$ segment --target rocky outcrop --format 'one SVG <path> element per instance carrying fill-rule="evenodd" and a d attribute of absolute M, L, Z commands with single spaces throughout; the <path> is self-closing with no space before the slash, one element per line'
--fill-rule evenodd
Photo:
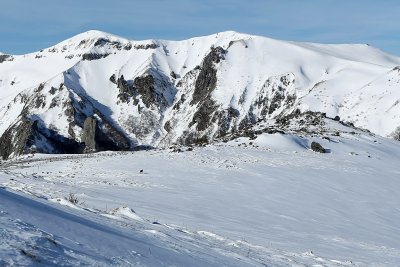
<path fill-rule="evenodd" d="M 108 150 L 113 151 L 125 151 L 130 150 L 132 146 L 130 141 L 121 130 L 117 129 L 117 127 L 112 125 L 112 124 L 105 120 L 105 118 L 101 118 L 101 119 L 97 124 L 95 135 L 96 151 L 104 151 Z"/>
<path fill-rule="evenodd" d="M 295 81 L 293 74 L 287 74 L 281 76 L 269 78 L 264 84 L 262 88 L 261 88 L 253 102 L 255 116 L 261 118 L 277 116 L 281 107 L 287 109 L 294 105 L 296 99 L 296 95 L 292 91 Z"/>
<path fill-rule="evenodd" d="M 130 102 L 132 98 L 136 96 L 137 95 L 135 91 L 135 89 L 133 85 L 128 83 L 128 80 L 127 82 L 122 74 L 117 80 L 116 82 L 115 79 L 115 75 L 114 75 L 110 77 L 110 81 L 116 83 L 117 87 L 119 90 L 119 92 L 118 97 L 121 102 L 126 103 Z"/>
<path fill-rule="evenodd" d="M 82 57 L 83 60 L 87 60 L 88 61 L 101 59 L 106 57 L 110 55 L 106 53 L 106 54 L 89 53 L 85 53 L 87 54 L 83 54 Z"/>
<path fill-rule="evenodd" d="M 116 75 L 114 74 L 112 76 L 111 75 L 109 79 L 113 84 L 117 84 Z"/>
<path fill-rule="evenodd" d="M 211 125 L 212 119 L 214 113 L 217 109 L 217 105 L 212 99 L 208 99 L 202 103 L 194 114 L 193 118 L 189 125 L 189 127 L 190 127 L 195 124 L 196 124 L 196 130 L 199 131 L 204 131 Z"/>
<path fill-rule="evenodd" d="M 323 145 L 321 145 L 317 142 L 313 141 L 311 144 L 311 149 L 316 152 L 322 153 L 326 153 L 326 149 L 321 146 Z"/>
<path fill-rule="evenodd" d="M 92 152 L 96 151 L 96 131 L 97 123 L 96 119 L 92 117 L 88 117 L 84 122 L 84 126 L 83 127 L 81 141 L 85 144 L 85 148 L 84 151 L 87 152 Z"/>
<path fill-rule="evenodd" d="M 154 43 L 150 43 L 152 44 L 138 44 L 134 45 L 134 48 L 138 50 L 143 49 L 145 50 L 150 49 L 155 49 L 159 47 L 159 45 Z"/>
<path fill-rule="evenodd" d="M 31 120 L 27 118 L 21 118 L 19 121 L 6 130 L 0 139 L 0 154 L 3 159 L 7 159 L 11 156 L 16 156 L 29 153 L 54 153 L 58 154 L 75 153 L 82 153 L 82 145 L 74 140 L 63 137 L 56 132 L 41 125 L 39 120 Z"/>
<path fill-rule="evenodd" d="M 147 75 L 135 78 L 134 83 L 135 88 L 136 88 L 138 93 L 140 94 L 142 98 L 142 102 L 144 103 L 147 108 L 149 108 L 152 103 L 156 104 L 156 95 L 154 85 L 154 79 L 152 75 Z"/>
<path fill-rule="evenodd" d="M 214 65 L 224 59 L 226 52 L 222 47 L 211 47 L 211 52 L 205 57 L 200 69 L 201 69 L 196 81 L 192 100 L 190 105 L 196 104 L 202 101 L 206 101 L 213 90 L 215 89 L 217 81 L 217 71 Z"/>
<path fill-rule="evenodd" d="M 222 137 L 226 135 L 232 131 L 235 128 L 237 120 L 240 116 L 240 112 L 236 109 L 232 107 L 229 107 L 229 108 L 218 113 L 218 137 Z"/>
<path fill-rule="evenodd" d="M 92 116 L 86 118 L 83 125 L 82 132 L 81 140 L 84 145 L 84 152 L 87 153 L 91 152 L 111 150 L 112 151 L 123 151 L 130 150 L 131 147 L 129 139 L 125 137 L 125 135 L 118 130 L 109 123 L 100 118 L 99 121 L 96 117 Z"/>
<path fill-rule="evenodd" d="M 14 57 L 10 55 L 0 55 L 0 63 L 2 63 L 6 61 L 13 61 L 14 59 Z"/>
<path fill-rule="evenodd" d="M 29 120 L 24 118 L 13 125 L 4 132 L 0 139 L 0 154 L 3 160 L 7 160 L 11 155 L 15 156 L 23 154 L 29 152 L 33 139 L 38 138 L 37 123 Z"/>
<path fill-rule="evenodd" d="M 395 140 L 400 141 L 400 126 L 399 126 L 395 129 L 396 130 L 392 132 L 390 136 L 391 137 Z"/>
<path fill-rule="evenodd" d="M 214 117 L 214 113 L 218 110 L 218 106 L 211 96 L 211 93 L 215 90 L 217 82 L 217 70 L 215 65 L 225 58 L 227 51 L 220 47 L 211 47 L 211 51 L 204 59 L 195 83 L 194 91 L 191 99 L 190 105 L 197 105 L 197 111 L 195 112 L 191 122 L 190 121 L 189 128 L 196 124 L 196 130 L 200 132 L 207 130 L 211 125 L 212 123 L 217 121 L 218 117 Z M 186 144 L 192 138 L 184 138 Z M 196 140 L 199 138 L 201 139 L 203 137 L 197 137 Z"/>

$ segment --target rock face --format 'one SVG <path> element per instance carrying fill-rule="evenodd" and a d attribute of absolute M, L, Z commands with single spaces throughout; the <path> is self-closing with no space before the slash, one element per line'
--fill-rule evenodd
<path fill-rule="evenodd" d="M 74 153 L 82 153 L 82 146 L 74 140 L 66 138 L 49 129 L 41 127 L 38 120 L 33 121 L 26 118 L 21 118 L 19 121 L 4 132 L 0 139 L 0 151 L 2 159 L 7 159 L 11 156 L 16 156 L 28 153 L 55 153 L 59 154 Z"/>
<path fill-rule="evenodd" d="M 154 79 L 152 75 L 148 75 L 144 76 L 135 78 L 134 83 L 134 85 L 137 90 L 138 94 L 140 94 L 143 102 L 148 109 L 152 103 L 157 104 L 156 101 L 157 97 L 155 92 L 154 83 Z"/>
<path fill-rule="evenodd" d="M 96 131 L 97 123 L 96 119 L 92 117 L 88 117 L 84 122 L 84 125 L 82 135 L 82 141 L 85 145 L 85 152 L 92 152 L 96 151 Z"/>
<path fill-rule="evenodd" d="M 116 84 L 119 91 L 118 98 L 119 98 L 121 102 L 126 103 L 130 102 L 130 101 L 134 96 L 135 98 L 135 90 L 133 86 L 133 85 L 128 84 L 123 75 L 120 76 L 116 82 L 115 80 L 115 73 L 114 75 L 110 77 L 110 81 Z"/>
<path fill-rule="evenodd" d="M 83 60 L 88 60 L 88 61 L 101 59 L 106 57 L 110 55 L 108 54 L 102 54 L 90 53 L 86 53 L 88 54 L 83 54 L 82 57 Z"/>
<path fill-rule="evenodd" d="M 14 59 L 14 57 L 10 55 L 0 55 L 0 63 L 2 63 L 6 61 L 13 61 Z"/>
<path fill-rule="evenodd" d="M 0 139 L 0 154 L 2 159 L 6 160 L 12 155 L 19 155 L 24 153 L 33 152 L 30 149 L 34 139 L 40 136 L 37 131 L 37 122 L 33 122 L 27 119 L 23 119 L 11 127 L 7 129 Z"/>

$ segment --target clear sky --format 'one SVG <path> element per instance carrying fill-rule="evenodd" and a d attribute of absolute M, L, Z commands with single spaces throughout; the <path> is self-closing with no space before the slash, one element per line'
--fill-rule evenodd
<path fill-rule="evenodd" d="M 328 43 L 367 43 L 386 51 L 400 56 L 400 0 L 62 0 L 0 0 L 0 52 L 18 54 L 36 51 L 45 48 L 84 31 L 94 29 L 108 32 L 128 38 L 137 40 L 150 38 L 179 40 L 191 37 L 205 35 L 227 30 L 232 30 L 286 40 Z"/>

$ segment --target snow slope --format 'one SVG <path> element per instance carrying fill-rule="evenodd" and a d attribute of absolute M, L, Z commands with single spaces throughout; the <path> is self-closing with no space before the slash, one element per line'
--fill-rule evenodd
<path fill-rule="evenodd" d="M 240 261 L 212 251 L 207 251 L 209 247 L 188 245 L 181 247 L 186 241 L 178 242 L 169 236 L 156 230 L 147 230 L 145 226 L 132 223 L 122 223 L 124 228 L 103 217 L 102 222 L 99 217 L 89 216 L 83 212 L 74 212 L 46 203 L 0 189 L 1 208 L 0 219 L 2 225 L 0 262 L 1 266 L 137 266 L 241 266 Z M 161 240 L 152 236 L 157 234 L 161 236 Z M 114 219 L 122 220 L 123 218 L 114 216 Z M 151 223 L 146 226 L 151 228 Z"/>
<path fill-rule="evenodd" d="M 132 41 L 100 31 L 91 31 L 75 36 L 52 47 L 31 54 L 11 56 L 0 64 L 0 135 L 24 116 L 39 121 L 39 126 L 75 142 L 82 142 L 83 122 L 87 117 L 94 117 L 102 124 L 107 124 L 129 140 L 129 146 L 133 147 L 137 145 L 168 146 L 173 143 L 191 142 L 195 139 L 213 139 L 248 124 L 253 125 L 256 121 L 275 119 L 299 109 L 303 112 L 310 110 L 325 113 L 330 117 L 338 115 L 345 120 L 384 136 L 389 136 L 400 124 L 398 112 L 400 74 L 396 67 L 400 65 L 400 59 L 368 45 L 329 45 L 289 42 L 234 32 L 223 32 L 208 36 L 179 41 L 152 40 Z M 75 117 L 64 111 L 68 108 L 72 110 Z"/>
<path fill-rule="evenodd" d="M 17 251 L 23 249 L 44 261 L 66 261 L 75 266 L 78 260 L 92 265 L 122 264 L 136 261 L 145 266 L 173 265 L 178 266 L 313 266 L 396 266 L 400 260 L 398 192 L 400 173 L 400 147 L 398 142 L 360 131 L 342 132 L 339 136 L 331 136 L 327 139 L 286 134 L 263 134 L 252 140 L 241 138 L 226 143 L 197 147 L 192 151 L 176 152 L 172 149 L 129 152 L 109 152 L 87 155 L 32 155 L 1 163 L 0 183 L 8 190 L 19 191 L 21 195 L 0 190 L 0 219 L 5 226 L 0 243 L 0 259 L 7 263 L 28 264 L 33 258 Z M 326 154 L 315 153 L 309 149 L 311 141 L 317 141 L 329 150 Z M 73 192 L 80 202 L 74 205 L 63 199 Z M 59 245 L 53 246 L 48 236 Z M 53 221 L 66 226 L 60 228 Z M 133 250 L 141 255 L 126 252 Z"/>

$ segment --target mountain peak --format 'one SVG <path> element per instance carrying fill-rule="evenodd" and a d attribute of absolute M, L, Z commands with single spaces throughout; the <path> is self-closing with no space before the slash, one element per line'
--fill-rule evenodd
<path fill-rule="evenodd" d="M 392 75 L 388 72 L 400 64 L 400 59 L 365 46 L 345 45 L 334 45 L 288 42 L 230 31 L 179 41 L 150 40 L 132 41 L 101 31 L 92 30 L 77 35 L 54 46 L 28 55 L 16 57 L 5 55 L 0 55 L 0 122 L 0 135 L 4 136 L 3 144 L 9 144 L 8 140 L 28 127 L 30 134 L 48 139 L 48 144 L 61 154 L 59 142 L 83 151 L 82 142 L 94 143 L 93 138 L 99 137 L 97 150 L 108 149 L 128 149 L 138 145 L 157 146 L 168 146 L 172 144 L 192 144 L 245 133 L 256 127 L 271 132 L 263 122 L 276 120 L 276 129 L 292 131 L 289 121 L 303 129 L 306 122 L 301 116 L 312 111 L 317 123 L 330 123 L 329 118 L 339 117 L 355 125 L 385 136 L 391 134 L 400 123 L 399 117 L 400 107 L 396 101 L 400 99 L 398 75 Z M 44 146 L 41 151 L 53 151 Z"/>
<path fill-rule="evenodd" d="M 127 40 L 124 38 L 107 32 L 96 30 L 90 30 L 76 35 L 68 39 L 68 40 L 83 39 L 89 39 L 102 38 L 121 39 Z"/>
<path fill-rule="evenodd" d="M 56 45 L 57 46 L 68 44 L 76 44 L 78 45 L 84 41 L 88 42 L 89 41 L 95 41 L 99 39 L 106 39 L 112 41 L 117 41 L 126 42 L 130 41 L 125 38 L 105 32 L 96 30 L 90 30 L 76 35 Z"/>

